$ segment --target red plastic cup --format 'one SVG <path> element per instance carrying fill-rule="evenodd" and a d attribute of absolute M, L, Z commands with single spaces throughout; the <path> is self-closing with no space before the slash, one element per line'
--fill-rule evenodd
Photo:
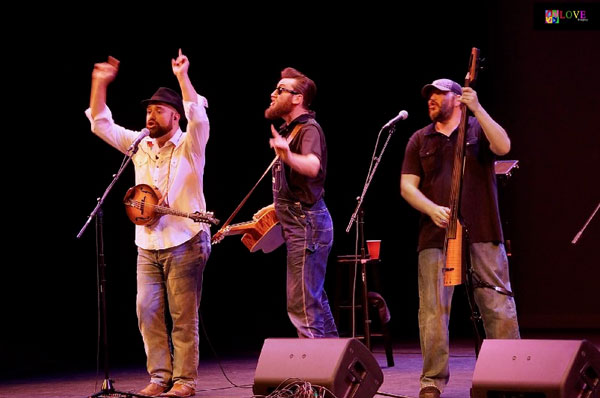
<path fill-rule="evenodd" d="M 367 240 L 367 245 L 368 253 L 371 259 L 379 259 L 380 250 L 381 240 Z"/>

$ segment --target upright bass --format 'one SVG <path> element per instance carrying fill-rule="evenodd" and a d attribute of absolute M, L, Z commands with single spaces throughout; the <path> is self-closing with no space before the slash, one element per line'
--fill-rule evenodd
<path fill-rule="evenodd" d="M 460 210 L 462 183 L 465 161 L 466 136 L 467 124 L 467 105 L 461 104 L 462 115 L 460 120 L 457 140 L 454 157 L 450 196 L 449 204 L 450 214 L 445 238 L 444 253 L 446 260 L 444 270 L 444 286 L 452 286 L 461 284 L 466 270 L 463 264 L 468 251 L 465 247 L 465 239 L 463 227 L 460 218 Z M 465 79 L 464 87 L 468 87 L 475 81 L 479 65 L 479 49 L 473 47 L 471 51 L 469 66 L 469 70 Z"/>

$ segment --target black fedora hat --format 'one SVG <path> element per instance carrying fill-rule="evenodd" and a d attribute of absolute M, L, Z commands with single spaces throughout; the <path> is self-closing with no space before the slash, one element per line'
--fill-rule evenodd
<path fill-rule="evenodd" d="M 154 94 L 151 98 L 141 101 L 141 104 L 146 108 L 149 104 L 158 103 L 163 103 L 171 106 L 179 113 L 182 118 L 185 118 L 185 114 L 183 106 L 183 102 L 181 97 L 178 93 L 171 89 L 166 87 L 160 87 Z"/>

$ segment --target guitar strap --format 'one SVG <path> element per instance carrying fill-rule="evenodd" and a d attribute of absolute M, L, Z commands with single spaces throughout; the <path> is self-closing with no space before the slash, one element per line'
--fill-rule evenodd
<path fill-rule="evenodd" d="M 221 227 L 220 231 L 224 230 L 231 222 L 235 216 L 241 209 L 258 185 L 261 182 L 271 169 L 276 161 L 280 158 L 277 155 L 272 161 L 256 183 L 232 213 Z M 290 143 L 295 137 L 300 130 L 305 124 L 297 124 L 287 138 L 287 142 Z"/>
<path fill-rule="evenodd" d="M 296 125 L 290 134 L 287 138 L 287 142 L 290 143 L 295 137 L 300 130 L 305 124 L 299 124 L 297 125 Z"/>
<path fill-rule="evenodd" d="M 162 196 L 158 204 L 159 205 L 163 205 L 163 202 L 167 207 L 169 206 L 168 199 L 168 195 L 170 187 L 169 188 L 170 177 L 172 158 L 175 147 L 173 144 L 168 161 L 168 172 L 166 182 L 167 185 L 165 194 Z"/>
<path fill-rule="evenodd" d="M 151 186 L 157 196 L 159 200 L 155 206 L 163 206 L 169 207 L 168 199 L 168 195 L 170 187 L 169 185 L 170 181 L 171 163 L 172 158 L 175 147 L 174 144 L 169 155 L 168 164 L 168 170 L 166 180 L 166 189 L 164 194 L 162 194 L 157 186 Z"/>

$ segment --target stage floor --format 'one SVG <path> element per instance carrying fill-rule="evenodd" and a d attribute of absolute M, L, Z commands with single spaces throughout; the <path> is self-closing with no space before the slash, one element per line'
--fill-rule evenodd
<path fill-rule="evenodd" d="M 252 386 L 259 353 L 231 356 L 221 359 L 222 368 L 231 382 L 227 380 L 220 368 L 219 362 L 214 359 L 201 359 L 197 387 L 196 397 L 252 397 Z M 104 374 L 102 370 L 98 376 L 93 372 L 73 372 L 56 376 L 25 378 L 0 382 L 0 397 L 13 398 L 78 398 L 87 397 L 100 391 Z M 387 367 L 385 354 L 382 346 L 375 344 L 374 355 L 384 374 L 384 382 L 378 392 L 390 395 L 405 397 L 418 397 L 419 379 L 422 363 L 418 342 L 394 344 L 395 367 Z M 451 343 L 451 354 L 450 361 L 451 379 L 443 394 L 443 398 L 469 398 L 473 372 L 476 361 L 472 340 L 463 340 Z M 144 387 L 149 380 L 142 363 L 138 368 L 123 368 L 111 369 L 110 374 L 115 390 L 133 393 Z M 587 339 L 600 348 L 600 340 L 597 335 L 567 334 L 557 334 L 541 336 L 532 334 L 522 336 L 526 338 L 576 339 Z"/>

